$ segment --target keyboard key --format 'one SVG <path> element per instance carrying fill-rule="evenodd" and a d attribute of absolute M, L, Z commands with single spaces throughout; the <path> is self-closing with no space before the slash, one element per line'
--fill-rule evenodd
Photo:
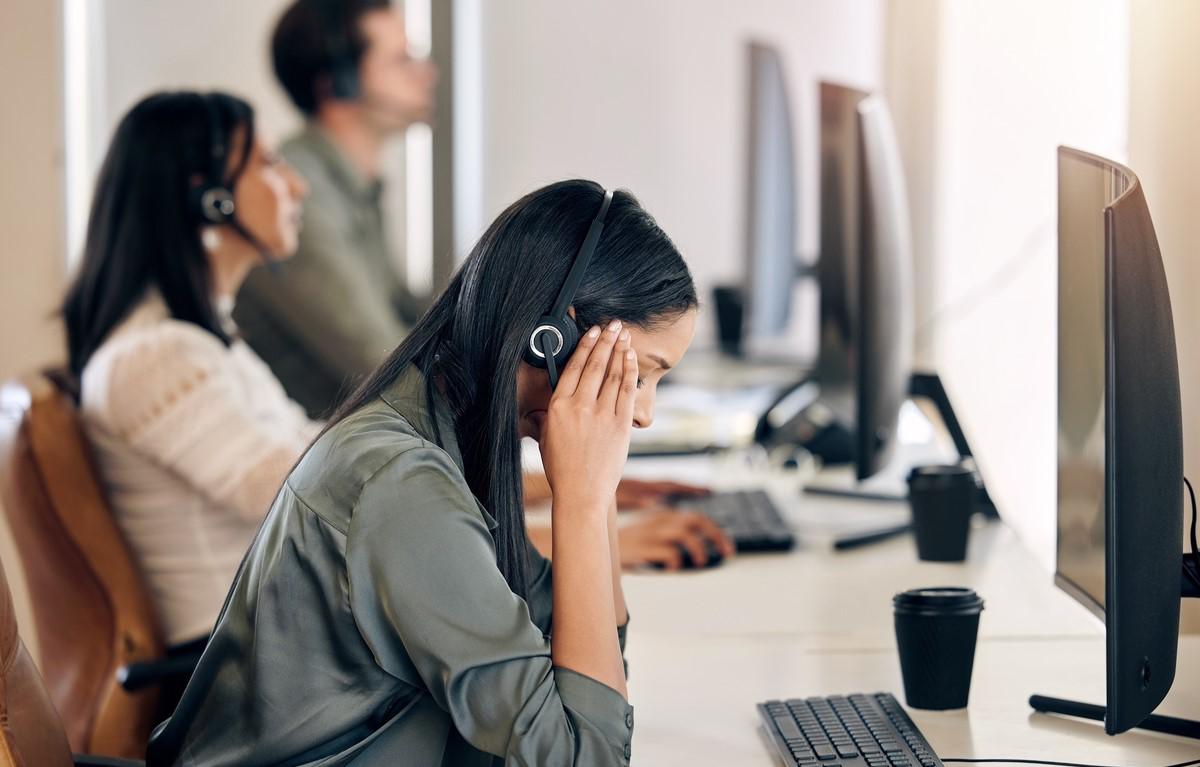
<path fill-rule="evenodd" d="M 773 720 L 780 733 L 785 739 L 794 738 L 800 738 L 802 734 L 793 719 L 789 716 L 775 716 Z"/>

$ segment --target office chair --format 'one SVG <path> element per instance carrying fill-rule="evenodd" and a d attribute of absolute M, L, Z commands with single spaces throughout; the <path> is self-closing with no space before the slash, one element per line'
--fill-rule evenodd
<path fill-rule="evenodd" d="M 63 726 L 48 695 L 41 677 L 19 636 L 12 599 L 3 566 L 0 562 L 0 767 L 134 767 L 141 767 L 142 762 L 116 758 L 72 755 Z"/>
<path fill-rule="evenodd" d="M 144 583 L 108 505 L 69 389 L 64 390 L 69 376 L 36 373 L 0 387 L 0 500 L 25 569 L 46 689 L 61 718 L 61 728 L 73 751 L 142 758 L 159 710 L 157 682 L 162 678 L 158 663 L 163 657 L 162 633 Z M 117 679 L 133 680 L 123 686 Z"/>

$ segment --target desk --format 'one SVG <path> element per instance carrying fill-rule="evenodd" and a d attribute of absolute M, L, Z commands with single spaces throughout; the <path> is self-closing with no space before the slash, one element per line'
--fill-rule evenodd
<path fill-rule="evenodd" d="M 840 517 L 853 527 L 877 516 L 884 525 L 904 514 L 903 508 L 797 494 L 777 478 L 770 486 L 782 510 L 799 529 L 800 547 L 787 555 L 745 555 L 715 569 L 679 574 L 633 574 L 625 577 L 625 589 L 632 617 L 628 645 L 631 699 L 636 708 L 635 763 L 649 765 L 770 765 L 775 763 L 759 732 L 754 704 L 767 699 L 887 690 L 904 702 L 889 601 L 897 591 L 916 586 L 963 585 L 974 587 L 985 599 L 969 709 L 955 712 L 908 712 L 941 756 L 1035 758 L 1152 767 L 1200 757 L 1200 742 L 1134 731 L 1110 739 L 1099 724 L 1033 714 L 1026 702 L 1032 692 L 1104 703 L 1104 641 L 1101 623 L 1054 586 L 1010 530 L 998 522 L 974 530 L 967 564 L 921 563 L 908 537 L 838 555 L 828 545 Z M 1177 682 L 1159 713 L 1196 718 L 1200 710 L 1200 636 L 1181 641 Z M 631 463 L 631 474 L 704 478 L 722 487 L 753 481 L 752 473 L 704 471 L 694 459 L 669 466 L 660 461 Z"/>

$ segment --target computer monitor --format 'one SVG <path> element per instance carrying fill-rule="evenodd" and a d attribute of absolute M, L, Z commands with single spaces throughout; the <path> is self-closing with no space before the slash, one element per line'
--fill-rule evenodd
<path fill-rule="evenodd" d="M 893 451 L 900 408 L 907 397 L 912 370 L 913 313 L 911 235 L 904 175 L 890 113 L 881 96 L 824 81 L 820 85 L 820 253 L 817 265 L 820 299 L 820 348 L 816 370 L 796 389 L 783 395 L 768 411 L 759 426 L 760 439 L 798 441 L 828 463 L 853 462 L 858 480 L 868 479 L 888 463 Z"/>
<path fill-rule="evenodd" d="M 1104 713 L 1105 731 L 1112 735 L 1142 724 L 1169 691 L 1175 674 L 1181 592 L 1183 446 L 1179 379 L 1170 298 L 1154 227 L 1137 176 L 1126 167 L 1074 149 L 1058 149 L 1058 183 L 1057 584 L 1106 622 L 1107 703 Z"/>
<path fill-rule="evenodd" d="M 747 267 L 745 295 L 744 343 L 752 352 L 780 341 L 788 330 L 793 288 L 797 273 L 796 223 L 797 207 L 796 159 L 793 144 L 793 127 L 782 59 L 777 50 L 763 43 L 751 42 L 747 46 L 749 69 L 745 216 Z"/>

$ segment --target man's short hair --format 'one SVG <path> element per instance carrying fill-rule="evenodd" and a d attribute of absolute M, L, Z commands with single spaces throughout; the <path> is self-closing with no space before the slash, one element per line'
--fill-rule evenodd
<path fill-rule="evenodd" d="M 295 0 L 280 17 L 272 36 L 272 61 L 276 76 L 294 104 L 304 115 L 314 115 L 319 103 L 317 88 L 322 79 L 328 79 L 339 56 L 347 58 L 356 71 L 367 45 L 360 23 L 362 16 L 371 11 L 391 8 L 391 0 Z"/>

